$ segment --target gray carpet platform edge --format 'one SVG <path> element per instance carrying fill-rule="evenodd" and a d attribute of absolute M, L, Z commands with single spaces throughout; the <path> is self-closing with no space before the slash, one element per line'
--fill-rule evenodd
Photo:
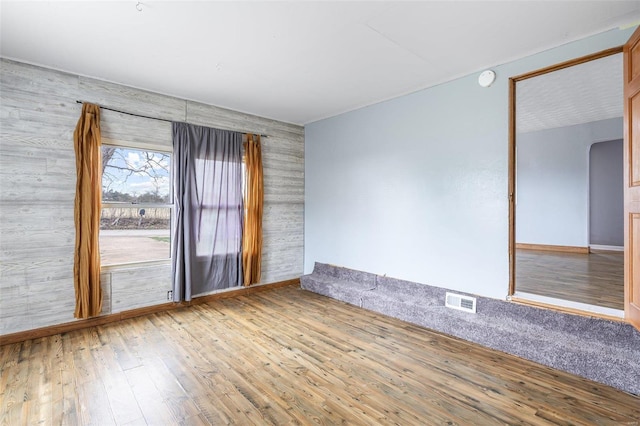
<path fill-rule="evenodd" d="M 640 395 L 640 333 L 629 324 L 590 317 L 575 315 L 483 297 L 477 297 L 476 314 L 445 308 L 445 297 L 446 289 L 377 275 L 316 262 L 313 273 L 301 277 L 301 287 L 307 290 L 463 339 L 605 384 L 636 395 Z"/>

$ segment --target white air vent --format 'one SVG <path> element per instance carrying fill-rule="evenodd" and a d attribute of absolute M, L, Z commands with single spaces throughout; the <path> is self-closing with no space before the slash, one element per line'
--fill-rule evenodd
<path fill-rule="evenodd" d="M 476 298 L 468 296 L 460 295 L 447 292 L 446 295 L 445 306 L 451 308 L 473 313 L 476 313 Z"/>

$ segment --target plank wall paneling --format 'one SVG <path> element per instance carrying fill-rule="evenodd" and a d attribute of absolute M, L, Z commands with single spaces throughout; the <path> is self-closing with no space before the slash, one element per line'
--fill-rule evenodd
<path fill-rule="evenodd" d="M 183 121 L 204 126 L 270 135 L 262 140 L 265 189 L 263 267 L 262 284 L 298 278 L 303 272 L 304 156 L 304 127 L 190 101 L 8 60 L 0 60 L 0 335 L 73 322 L 74 300 L 73 278 L 75 167 L 73 134 L 81 109 L 76 100 L 96 103 L 112 108 L 167 120 Z M 101 274 L 104 297 L 103 315 L 166 303 L 167 291 L 171 289 L 171 268 L 168 264 L 110 267 Z M 142 118 L 102 109 L 102 143 L 129 144 L 142 148 L 172 148 L 171 123 Z"/>

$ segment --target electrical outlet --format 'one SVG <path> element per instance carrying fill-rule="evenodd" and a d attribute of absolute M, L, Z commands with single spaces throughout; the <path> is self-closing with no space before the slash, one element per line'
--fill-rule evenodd
<path fill-rule="evenodd" d="M 174 291 L 170 290 L 168 291 L 167 292 L 167 300 L 172 301 L 173 297 L 173 292 Z"/>

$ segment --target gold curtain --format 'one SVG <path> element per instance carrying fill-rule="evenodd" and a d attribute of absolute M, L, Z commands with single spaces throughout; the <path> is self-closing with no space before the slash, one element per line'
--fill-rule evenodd
<path fill-rule="evenodd" d="M 74 145 L 76 156 L 76 164 L 77 178 L 74 216 L 76 233 L 74 267 L 74 280 L 76 303 L 74 317 L 79 318 L 86 318 L 99 315 L 102 308 L 102 293 L 100 283 L 100 267 L 99 234 L 101 207 L 101 149 L 100 110 L 99 106 L 91 104 L 83 104 L 82 112 L 74 133 Z"/>
<path fill-rule="evenodd" d="M 246 134 L 245 151 L 246 180 L 245 195 L 245 219 L 243 231 L 242 250 L 244 285 L 248 286 L 259 282 L 261 275 L 262 241 L 262 224 L 264 191 L 263 186 L 263 174 L 260 135 Z"/>

